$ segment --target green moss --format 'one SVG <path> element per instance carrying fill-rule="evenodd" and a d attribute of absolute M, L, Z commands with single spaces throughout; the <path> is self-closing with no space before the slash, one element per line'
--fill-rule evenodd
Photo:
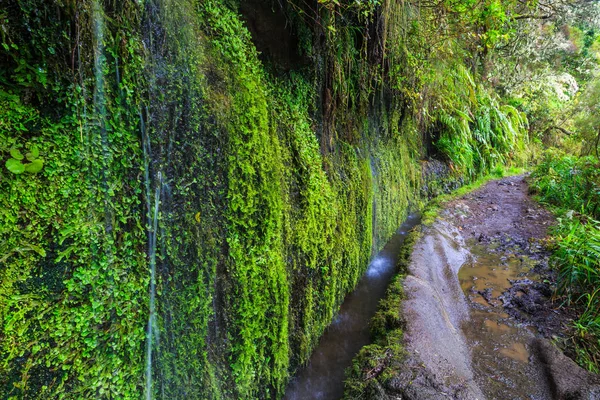
<path fill-rule="evenodd" d="M 325 5 L 316 25 L 306 22 L 301 6 L 290 3 L 285 6 L 313 66 L 276 75 L 266 70 L 233 1 L 159 0 L 122 3 L 94 0 L 49 5 L 40 0 L 13 1 L 3 10 L 0 83 L 0 265 L 0 357 L 0 398 L 138 398 L 144 389 L 146 325 L 149 318 L 150 252 L 156 252 L 156 331 L 153 335 L 152 394 L 169 398 L 281 398 L 290 375 L 308 358 L 348 292 L 354 288 L 374 251 L 380 249 L 419 201 L 422 136 L 435 122 L 416 111 L 432 67 L 420 56 L 425 39 L 401 33 L 427 31 L 427 20 L 414 24 L 415 10 L 409 5 L 364 3 L 343 6 L 343 17 L 333 4 Z M 41 172 L 17 175 L 3 167 L 13 148 L 24 153 L 36 144 L 45 162 Z M 401 332 L 391 310 L 398 305 L 391 301 L 379 315 L 378 329 Z M 365 34 L 379 11 L 385 15 L 386 33 L 370 42 Z M 150 207 L 159 198 L 157 232 L 152 231 Z M 451 115 L 467 100 L 463 96 L 444 105 Z M 156 234 L 157 245 L 148 242 Z"/>
<path fill-rule="evenodd" d="M 130 19 L 114 16 L 102 45 L 127 62 L 119 87 L 106 85 L 102 94 L 107 125 L 100 124 L 91 99 L 91 75 L 84 73 L 69 83 L 57 43 L 67 40 L 63 34 L 70 28 L 37 11 L 35 2 L 21 2 L 13 19 L 37 27 L 31 33 L 33 40 L 12 36 L 15 26 L 10 26 L 3 53 L 19 54 L 21 64 L 35 65 L 44 74 L 29 80 L 30 69 L 15 70 L 1 91 L 0 140 L 4 145 L 24 148 L 35 143 L 46 162 L 41 172 L 35 175 L 15 175 L 4 169 L 0 172 L 2 213 L 0 225 L 1 259 L 0 317 L 3 337 L 9 338 L 0 347 L 3 362 L 0 380 L 0 396 L 4 398 L 71 398 L 76 395 L 131 398 L 137 396 L 142 368 L 140 346 L 144 338 L 143 326 L 139 323 L 145 313 L 147 279 L 144 272 L 146 263 L 144 229 L 139 225 L 140 189 L 130 185 L 139 171 L 141 154 L 134 131 L 137 119 L 132 119 L 137 99 L 133 89 L 140 81 L 134 76 L 142 67 L 134 52 L 139 42 L 119 39 L 135 34 L 136 12 L 125 5 L 114 12 Z M 81 4 L 78 23 L 90 23 L 91 4 Z M 27 100 L 27 90 L 38 92 L 37 107 Z M 115 74 L 115 63 L 102 64 L 103 74 Z M 75 19 L 73 9 L 63 4 L 60 12 Z M 82 40 L 90 40 L 91 31 L 81 31 Z M 57 55 L 48 55 L 49 48 L 56 49 Z M 8 149 L 0 148 L 4 161 Z M 35 59 L 40 52 L 46 52 L 43 58 Z"/>
<path fill-rule="evenodd" d="M 212 56 L 213 69 L 230 72 L 222 78 L 226 88 L 215 86 L 207 99 L 219 122 L 228 133 L 230 154 L 228 180 L 231 212 L 229 216 L 229 249 L 232 259 L 229 271 L 234 279 L 227 299 L 230 309 L 239 310 L 232 315 L 231 346 L 232 371 L 237 380 L 239 397 L 267 396 L 270 387 L 276 394 L 281 391 L 289 373 L 288 366 L 296 367 L 307 360 L 318 339 L 335 314 L 343 298 L 356 284 L 366 268 L 373 246 L 373 201 L 378 203 L 376 223 L 383 227 L 378 233 L 381 247 L 405 218 L 409 202 L 414 198 L 418 184 L 417 168 L 397 127 L 391 129 L 390 138 L 378 145 L 370 157 L 354 145 L 340 140 L 336 151 L 324 156 L 315 133 L 311 111 L 317 98 L 314 87 L 302 74 L 291 74 L 288 79 L 271 82 L 262 74 L 254 51 L 234 14 L 229 14 L 215 3 L 207 6 L 214 48 L 233 64 L 220 65 L 216 54 Z M 371 158 L 376 159 L 375 171 L 371 172 Z M 373 195 L 373 184 L 382 189 Z M 264 274 L 266 270 L 273 273 L 273 280 Z M 238 49 L 231 54 L 221 49 Z M 402 133 L 411 137 L 412 131 Z"/>

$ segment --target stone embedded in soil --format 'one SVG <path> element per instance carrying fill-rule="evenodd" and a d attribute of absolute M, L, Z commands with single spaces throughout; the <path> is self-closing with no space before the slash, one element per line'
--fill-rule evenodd
<path fill-rule="evenodd" d="M 559 304 L 555 304 L 552 299 L 553 290 L 549 284 L 545 282 L 537 282 L 527 279 L 512 282 L 512 286 L 499 297 L 503 304 L 504 309 L 514 318 L 518 321 L 535 327 L 544 337 L 549 338 L 565 335 L 565 326 L 569 326 L 573 316 L 570 311 L 559 307 Z"/>
<path fill-rule="evenodd" d="M 478 291 L 476 292 L 479 294 L 489 303 L 491 303 L 493 299 L 492 294 L 493 289 L 491 288 L 486 288 L 486 289 Z"/>

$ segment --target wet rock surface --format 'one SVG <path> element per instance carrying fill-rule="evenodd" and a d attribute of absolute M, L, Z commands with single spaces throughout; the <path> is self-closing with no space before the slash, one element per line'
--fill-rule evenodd
<path fill-rule="evenodd" d="M 421 189 L 421 195 L 425 198 L 431 199 L 441 194 L 448 193 L 461 187 L 464 183 L 464 178 L 455 176 L 450 169 L 447 163 L 437 160 L 430 160 L 422 163 L 421 168 L 421 174 L 423 181 Z"/>
<path fill-rule="evenodd" d="M 600 399 L 600 378 L 580 368 L 551 343 L 550 339 L 568 335 L 573 315 L 553 301 L 555 275 L 548 266 L 549 254 L 544 245 L 548 227 L 554 223 L 552 215 L 529 198 L 526 180 L 522 176 L 493 181 L 464 197 L 447 203 L 438 220 L 430 227 L 424 229 L 423 236 L 414 249 L 409 275 L 405 281 L 406 300 L 402 307 L 407 324 L 405 331 L 405 347 L 408 354 L 404 368 L 385 386 L 386 398 L 418 399 Z"/>
<path fill-rule="evenodd" d="M 552 391 L 552 398 L 556 399 L 573 400 L 596 400 L 600 399 L 600 376 L 588 373 L 563 354 L 553 345 L 548 340 L 535 339 L 532 343 L 535 356 L 542 365 Z"/>
<path fill-rule="evenodd" d="M 406 299 L 403 304 L 403 314 L 407 324 L 404 337 L 407 356 L 403 369 L 387 385 L 388 392 L 395 398 L 418 400 L 433 399 L 482 399 L 483 395 L 476 383 L 470 360 L 468 345 L 460 329 L 460 325 L 468 319 L 469 306 L 457 278 L 458 269 L 466 262 L 469 255 L 457 230 L 447 223 L 438 220 L 432 227 L 426 228 L 422 237 L 413 249 L 412 260 L 409 267 L 410 273 L 405 279 L 404 284 Z"/>

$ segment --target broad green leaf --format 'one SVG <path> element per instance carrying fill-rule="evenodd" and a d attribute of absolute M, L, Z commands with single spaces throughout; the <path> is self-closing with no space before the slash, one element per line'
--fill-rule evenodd
<path fill-rule="evenodd" d="M 14 148 L 10 149 L 10 154 L 14 159 L 19 160 L 23 160 L 24 156 L 22 154 L 18 149 Z"/>
<path fill-rule="evenodd" d="M 32 161 L 38 158 L 39 156 L 39 151 L 38 147 L 34 145 L 30 148 L 30 152 L 26 153 L 26 156 L 27 160 Z"/>
<path fill-rule="evenodd" d="M 7 169 L 11 172 L 15 174 L 20 174 L 24 172 L 25 171 L 25 167 L 20 161 L 13 158 L 9 158 L 11 159 L 7 160 L 5 165 Z"/>
<path fill-rule="evenodd" d="M 25 170 L 30 173 L 37 173 L 41 171 L 43 167 L 43 160 L 41 159 L 35 159 L 30 163 L 25 165 Z"/>
<path fill-rule="evenodd" d="M 38 158 L 40 153 L 39 152 L 39 148 L 35 145 L 33 145 L 30 150 L 30 154 L 32 155 L 34 159 L 36 159 Z M 30 161 L 32 161 L 31 159 Z"/>

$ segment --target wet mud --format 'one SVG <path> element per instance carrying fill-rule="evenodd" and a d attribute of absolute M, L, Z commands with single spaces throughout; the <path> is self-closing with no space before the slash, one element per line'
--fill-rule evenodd
<path fill-rule="evenodd" d="M 580 368 L 553 344 L 552 340 L 569 334 L 573 316 L 553 300 L 555 275 L 548 265 L 549 254 L 544 245 L 548 227 L 554 223 L 552 215 L 529 198 L 526 178 L 519 176 L 490 182 L 478 190 L 446 204 L 438 219 L 432 226 L 423 228 L 423 235 L 413 250 L 410 272 L 404 283 L 407 298 L 402 309 L 406 322 L 404 343 L 407 351 L 406 365 L 388 385 L 388 398 L 417 399 L 600 399 L 600 378 Z"/>

